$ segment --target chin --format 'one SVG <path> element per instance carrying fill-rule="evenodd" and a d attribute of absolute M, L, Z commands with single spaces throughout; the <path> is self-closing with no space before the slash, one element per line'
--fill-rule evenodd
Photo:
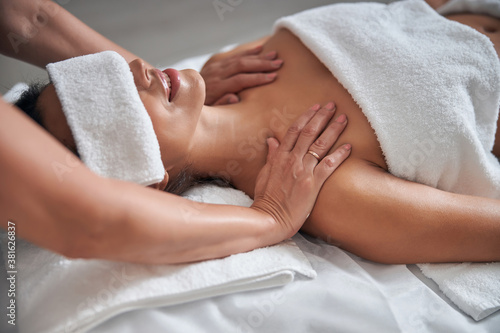
<path fill-rule="evenodd" d="M 195 70 L 191 69 L 186 69 L 181 71 L 180 71 L 182 79 L 182 84 L 189 85 L 189 96 L 191 101 L 201 103 L 200 108 L 204 103 L 206 95 L 206 91 L 205 82 L 203 78 L 199 72 Z"/>

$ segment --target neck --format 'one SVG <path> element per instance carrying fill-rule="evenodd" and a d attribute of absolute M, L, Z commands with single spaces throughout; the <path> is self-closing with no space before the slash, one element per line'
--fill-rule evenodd
<path fill-rule="evenodd" d="M 237 187 L 252 195 L 256 176 L 265 162 L 267 151 L 265 139 L 273 134 L 265 125 L 265 119 L 256 112 L 251 112 L 253 108 L 247 107 L 242 103 L 214 107 L 204 106 L 196 130 L 194 140 L 189 153 L 187 161 L 194 171 L 204 176 L 216 176 L 224 178 Z"/>

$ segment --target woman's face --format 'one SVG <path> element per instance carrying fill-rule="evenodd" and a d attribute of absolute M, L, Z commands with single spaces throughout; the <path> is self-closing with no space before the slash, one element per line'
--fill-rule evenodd
<path fill-rule="evenodd" d="M 164 167 L 168 171 L 183 161 L 192 145 L 194 134 L 205 98 L 205 86 L 204 81 L 197 71 L 190 70 L 177 71 L 169 68 L 163 72 L 152 68 L 148 68 L 142 60 L 136 59 L 129 64 L 140 97 L 152 121 L 159 143 Z M 38 103 L 44 124 L 48 131 L 71 150 L 75 150 L 75 144 L 60 103 L 52 83 L 41 93 Z"/>
<path fill-rule="evenodd" d="M 167 171 L 184 159 L 193 142 L 194 134 L 205 99 L 205 86 L 204 81 L 197 71 L 191 70 L 176 71 L 172 69 L 168 69 L 162 72 L 157 69 L 147 67 L 142 60 L 137 59 L 128 64 L 133 74 L 135 83 L 142 101 L 152 121 L 160 146 L 162 158 Z"/>

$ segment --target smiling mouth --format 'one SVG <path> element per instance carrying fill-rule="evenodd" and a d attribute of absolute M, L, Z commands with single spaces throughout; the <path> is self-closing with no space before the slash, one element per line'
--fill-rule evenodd
<path fill-rule="evenodd" d="M 158 75 L 166 92 L 167 98 L 168 96 L 169 101 L 171 101 L 171 97 L 172 87 L 171 80 L 169 76 L 163 72 L 157 69 L 155 69 L 155 71 Z"/>
<path fill-rule="evenodd" d="M 169 101 L 172 102 L 174 101 L 180 88 L 181 82 L 181 78 L 180 74 L 177 70 L 170 68 L 163 70 L 162 72 L 166 77 L 170 81 L 166 83 L 169 85 L 170 94 L 169 97 Z"/>

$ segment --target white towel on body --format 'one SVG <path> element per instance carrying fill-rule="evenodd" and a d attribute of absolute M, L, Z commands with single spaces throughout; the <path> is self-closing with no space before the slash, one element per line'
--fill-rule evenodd
<path fill-rule="evenodd" d="M 145 186 L 162 181 L 165 175 L 158 141 L 154 132 L 152 122 L 140 98 L 131 72 L 126 60 L 113 50 L 100 53 L 82 56 L 47 65 L 47 70 L 54 85 L 69 126 L 74 137 L 78 152 L 82 160 L 91 170 L 104 177 L 134 182 Z"/>
<path fill-rule="evenodd" d="M 199 299 L 237 292 L 281 286 L 293 281 L 297 273 L 310 279 L 316 277 L 316 273 L 299 247 L 290 239 L 277 245 L 235 255 L 220 259 L 187 264 L 169 265 L 145 265 L 97 260 L 69 260 L 52 252 L 44 250 L 24 241 L 18 240 L 17 249 L 17 296 L 19 333 L 30 332 L 44 333 L 53 332 L 83 332 L 118 314 L 135 309 L 180 304 Z M 240 191 L 207 185 L 190 190 L 185 196 L 195 201 L 249 206 L 253 200 Z M 2 244 L 6 244 L 6 234 L 2 233 Z"/>
<path fill-rule="evenodd" d="M 494 142 L 500 99 L 500 65 L 492 43 L 486 36 L 469 27 L 442 17 L 423 1 L 409 0 L 388 5 L 373 3 L 331 5 L 310 10 L 281 19 L 275 24 L 275 29 L 286 28 L 296 35 L 325 65 L 348 91 L 361 108 L 376 133 L 391 173 L 401 178 L 421 183 L 447 191 L 500 199 L 500 164 L 491 152 Z M 457 288 L 446 287 L 444 279 L 436 279 L 442 290 L 464 311 L 477 320 L 500 308 L 500 263 L 478 264 L 474 271 L 475 279 L 460 279 L 463 273 L 452 266 L 428 265 L 424 272 L 432 278 L 431 271 L 448 272 Z M 483 293 L 478 290 L 488 290 L 492 293 Z M 468 297 L 476 292 L 476 297 Z"/>

